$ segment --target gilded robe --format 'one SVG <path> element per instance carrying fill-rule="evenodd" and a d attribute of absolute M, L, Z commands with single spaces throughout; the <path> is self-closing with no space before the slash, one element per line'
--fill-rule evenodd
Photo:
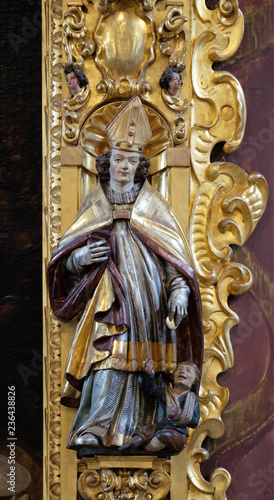
<path fill-rule="evenodd" d="M 154 421 L 154 409 L 142 392 L 138 379 L 144 360 L 150 356 L 154 361 L 155 372 L 171 373 L 176 367 L 177 360 L 189 359 L 201 367 L 202 345 L 202 327 L 200 298 L 196 277 L 191 265 L 185 237 L 166 200 L 146 181 L 133 204 L 112 207 L 109 202 L 100 184 L 84 200 L 73 224 L 60 240 L 59 247 L 53 255 L 49 267 L 49 287 L 52 307 L 56 316 L 63 321 L 69 321 L 81 313 L 66 368 L 67 383 L 63 395 L 63 403 L 74 407 L 73 392 L 83 390 L 82 399 L 69 441 L 69 446 L 73 447 L 75 437 L 86 432 L 94 432 L 106 446 L 124 444 L 132 435 L 136 429 Z M 189 299 L 188 316 L 175 331 L 169 331 L 166 326 L 168 285 L 165 274 L 165 262 L 169 262 L 186 281 L 191 291 Z M 63 264 L 74 249 L 102 239 L 106 240 L 111 247 L 111 255 L 107 262 L 91 265 L 75 282 L 69 281 Z"/>

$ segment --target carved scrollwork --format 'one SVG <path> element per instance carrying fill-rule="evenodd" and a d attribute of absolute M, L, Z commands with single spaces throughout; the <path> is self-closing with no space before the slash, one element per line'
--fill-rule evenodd
<path fill-rule="evenodd" d="M 151 86 L 145 79 L 141 78 L 133 78 L 123 77 L 114 81 L 107 78 L 103 80 L 96 86 L 96 90 L 100 93 L 105 93 L 104 99 L 106 99 L 113 95 L 133 96 L 137 95 L 141 96 L 143 100 L 148 100 L 148 95 L 152 90 Z"/>
<path fill-rule="evenodd" d="M 173 6 L 168 12 L 166 16 L 159 25 L 160 47 L 161 53 L 169 57 L 169 64 L 181 71 L 186 67 L 183 59 L 187 49 L 186 42 L 187 39 L 184 24 L 189 20 L 183 14 L 183 8 Z"/>
<path fill-rule="evenodd" d="M 162 93 L 161 91 L 163 101 L 169 108 L 175 111 L 183 113 L 184 112 L 188 109 L 188 99 L 181 100 L 180 97 L 170 95 L 167 90 L 163 89 L 162 88 Z"/>
<path fill-rule="evenodd" d="M 81 69 L 84 64 L 84 58 L 85 58 L 93 54 L 94 50 L 94 46 L 92 42 L 84 41 L 88 29 L 85 23 L 85 15 L 83 11 L 77 6 L 73 6 L 64 14 L 64 21 L 63 25 L 64 31 L 64 35 L 63 42 L 66 54 L 67 54 L 68 60 L 67 64 L 69 65 L 73 64 L 77 69 Z"/>
<path fill-rule="evenodd" d="M 177 112 L 174 119 L 175 126 L 175 130 L 173 133 L 173 140 L 175 145 L 182 144 L 187 138 L 187 126 L 186 121 L 183 115 L 188 108 L 188 99 L 181 100 L 179 96 L 170 94 L 169 91 L 164 88 L 162 88 L 161 94 L 163 102 L 165 103 L 167 107 Z"/>
<path fill-rule="evenodd" d="M 68 111 L 77 111 L 83 106 L 84 106 L 88 99 L 90 92 L 90 88 L 88 84 L 87 86 L 83 87 L 82 91 L 78 94 L 71 98 L 65 98 L 64 101 L 63 107 Z"/>
<path fill-rule="evenodd" d="M 68 98 L 64 99 L 64 103 L 63 106 L 66 110 L 63 120 L 63 136 L 64 140 L 68 143 L 74 144 L 78 142 L 79 133 L 80 119 L 82 115 L 81 109 L 87 104 L 90 94 L 90 89 L 89 84 L 82 89 L 80 93 L 69 99 Z"/>
<path fill-rule="evenodd" d="M 113 471 L 108 469 L 105 469 L 101 471 L 101 482 L 103 490 L 105 493 L 109 493 L 115 491 L 113 490 L 118 491 L 122 489 L 123 487 L 123 483 L 122 478 L 126 475 L 122 472 L 120 476 L 117 476 Z"/>
<path fill-rule="evenodd" d="M 79 118 L 77 112 L 71 111 L 70 112 L 66 112 L 66 113 L 63 120 L 63 136 L 65 141 L 72 144 L 77 142 L 79 134 Z"/>
<path fill-rule="evenodd" d="M 230 484 L 229 474 L 223 469 L 215 470 L 208 483 L 201 477 L 198 462 L 207 458 L 206 451 L 201 448 L 206 432 L 214 437 L 220 425 L 220 436 L 222 433 L 221 414 L 228 400 L 228 390 L 219 386 L 216 380 L 218 373 L 233 366 L 233 352 L 229 334 L 230 330 L 240 319 L 227 305 L 229 294 L 239 295 L 249 290 L 252 284 L 251 272 L 244 266 L 231 261 L 232 255 L 231 244 L 242 245 L 256 226 L 266 207 L 267 193 L 267 185 L 265 179 L 258 173 L 246 174 L 239 166 L 229 163 L 217 163 L 209 165 L 205 172 L 205 180 L 198 189 L 192 210 L 190 240 L 199 281 L 203 308 L 205 341 L 204 352 L 204 376 L 202 380 L 200 406 L 203 423 L 190 439 L 190 449 L 196 450 L 188 462 L 191 491 L 213 492 L 215 487 L 223 492 Z"/>
<path fill-rule="evenodd" d="M 239 14 L 238 0 L 221 0 L 219 5 L 219 9 L 217 11 L 217 15 L 220 21 L 223 25 L 225 25 L 229 26 L 235 23 Z"/>
<path fill-rule="evenodd" d="M 197 192 L 193 207 L 191 219 L 190 243 L 200 286 L 204 325 L 204 360 L 200 404 L 202 424 L 198 428 L 196 432 L 191 434 L 189 450 L 188 471 L 190 482 L 190 492 L 198 497 L 199 492 L 210 494 L 219 490 L 217 498 L 221 498 L 230 483 L 229 473 L 222 468 L 215 470 L 207 482 L 201 475 L 199 463 L 207 458 L 207 452 L 201 447 L 206 434 L 216 439 L 223 434 L 223 425 L 221 415 L 228 400 L 227 388 L 219 386 L 216 379 L 218 374 L 233 366 L 233 351 L 230 339 L 230 329 L 239 322 L 238 316 L 228 306 L 228 295 L 240 295 L 249 290 L 252 284 L 252 276 L 248 268 L 236 262 L 231 262 L 233 253 L 231 245 L 243 245 L 256 226 L 265 209 L 267 200 L 267 184 L 263 176 L 255 172 L 248 174 L 235 164 L 229 163 L 213 163 L 208 166 L 204 173 L 204 179 Z"/>
<path fill-rule="evenodd" d="M 199 464 L 209 458 L 208 451 L 201 447 L 203 441 L 207 435 L 214 439 L 220 438 L 222 436 L 224 427 L 222 422 L 212 417 L 207 423 L 202 423 L 199 427 L 199 432 L 192 434 L 190 444 L 188 448 L 188 459 L 187 464 L 188 474 L 190 481 L 188 492 L 189 498 L 200 498 L 201 493 L 209 498 L 212 498 L 220 500 L 226 498 L 225 493 L 231 481 L 229 473 L 225 469 L 219 468 L 214 470 L 209 479 L 209 481 L 205 480 L 201 474 Z"/>
<path fill-rule="evenodd" d="M 194 125 L 191 138 L 193 168 L 199 181 L 203 180 L 204 172 L 210 162 L 210 155 L 213 148 L 218 142 L 224 142 L 224 152 L 230 153 L 236 150 L 242 141 L 246 118 L 246 112 L 245 101 L 242 89 L 236 78 L 224 71 L 212 71 L 212 66 L 214 62 L 226 60 L 235 53 L 241 41 L 243 30 L 243 17 L 236 0 L 226 1 L 221 1 L 218 8 L 212 11 L 207 9 L 203 0 L 197 0 L 195 7 L 195 14 L 203 24 L 204 28 L 196 39 L 193 48 L 192 75 L 193 88 L 196 95 L 194 99 L 194 113 Z M 203 117 L 199 112 L 198 101 L 203 103 Z"/>
<path fill-rule="evenodd" d="M 252 285 L 252 276 L 248 268 L 242 265 L 235 263 L 229 263 L 222 268 L 218 282 L 215 287 L 210 287 L 212 295 L 212 304 L 209 303 L 207 294 L 203 292 L 202 301 L 204 314 L 205 334 L 204 363 L 206 364 L 212 357 L 222 368 L 222 372 L 233 366 L 233 352 L 229 335 L 230 329 L 239 322 L 238 316 L 228 307 L 227 303 L 229 295 L 241 295 L 249 290 Z M 203 398 L 204 413 L 211 415 L 213 411 L 218 415 L 223 410 L 227 396 L 224 392 L 225 389 L 219 387 L 214 378 L 209 386 L 206 382 L 207 391 L 213 391 L 214 395 L 209 398 Z"/>
<path fill-rule="evenodd" d="M 206 171 L 206 179 L 199 188 L 193 208 L 191 222 L 192 230 L 190 239 L 196 266 L 196 270 L 204 283 L 211 285 L 217 282 L 219 273 L 225 263 L 230 261 L 232 255 L 231 244 L 242 245 L 254 229 L 265 209 L 268 189 L 264 177 L 257 173 L 247 174 L 237 165 L 229 163 L 216 163 L 210 165 Z"/>
<path fill-rule="evenodd" d="M 106 498 L 106 495 L 104 494 L 103 487 L 101 483 L 101 478 L 100 473 L 95 470 L 90 471 L 88 470 L 83 472 L 80 476 L 78 480 L 78 490 L 81 496 L 86 499 L 99 498 L 103 500 Z M 88 492 L 91 491 L 91 494 Z"/>
<path fill-rule="evenodd" d="M 173 134 L 174 143 L 176 144 L 180 144 L 184 142 L 186 140 L 187 136 L 187 126 L 185 118 L 184 118 L 182 113 L 177 113 L 174 119 L 174 120 L 176 128 Z"/>
<path fill-rule="evenodd" d="M 132 477 L 129 478 L 129 484 L 132 490 L 136 489 L 136 491 L 141 492 L 146 492 L 148 488 L 149 480 L 147 472 L 141 469 L 140 469 L 136 471 L 135 471 Z"/>
<path fill-rule="evenodd" d="M 164 499 L 170 490 L 171 482 L 169 475 L 165 471 L 161 470 L 155 470 L 150 474 L 149 479 L 149 484 L 146 497 L 147 500 L 160 500 Z"/>
<path fill-rule="evenodd" d="M 134 471 L 130 469 L 123 469 L 118 472 L 108 469 L 103 469 L 100 473 L 95 470 L 87 470 L 82 473 L 78 480 L 78 490 L 81 496 L 85 500 L 141 500 L 141 498 L 148 500 L 161 500 L 165 498 L 170 489 L 171 482 L 168 473 L 162 470 L 154 470 L 148 476 L 148 472 L 142 469 Z"/>

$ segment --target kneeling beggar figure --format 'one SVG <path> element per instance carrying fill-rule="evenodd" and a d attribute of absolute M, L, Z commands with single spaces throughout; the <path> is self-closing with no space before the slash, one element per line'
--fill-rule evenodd
<path fill-rule="evenodd" d="M 177 419 L 176 430 L 186 435 L 186 426 L 196 427 L 199 419 L 198 400 L 194 393 L 199 387 L 198 377 L 202 354 L 202 322 L 199 289 L 184 235 L 168 203 L 147 181 L 149 162 L 141 152 L 152 135 L 147 116 L 139 98 L 135 97 L 126 103 L 109 124 L 106 129 L 111 148 L 96 158 L 99 181 L 97 187 L 85 197 L 72 225 L 61 238 L 57 249 L 52 256 L 48 271 L 51 304 L 56 317 L 66 322 L 79 317 L 66 369 L 66 382 L 62 397 L 63 405 L 79 406 L 68 442 L 68 448 L 91 447 L 120 447 L 122 451 L 130 446 L 155 451 L 169 446 L 158 429 L 169 428 L 169 423 Z M 176 386 L 167 382 L 168 376 L 174 372 L 174 381 L 186 379 L 186 375 L 175 376 L 183 361 L 189 361 L 193 376 L 173 398 L 169 395 Z M 81 398 L 72 398 L 80 390 Z M 153 445 L 154 430 L 158 436 Z M 193 398 L 186 397 L 186 392 L 193 394 Z M 188 408 L 181 402 L 186 399 Z M 164 419 L 166 424 L 157 426 Z M 170 390 L 163 393 L 168 384 Z M 179 449 L 185 445 L 185 437 Z M 149 434 L 144 435 L 149 426 Z"/>

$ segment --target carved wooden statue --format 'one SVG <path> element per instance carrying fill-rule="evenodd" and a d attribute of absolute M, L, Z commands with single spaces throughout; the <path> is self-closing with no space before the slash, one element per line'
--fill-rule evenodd
<path fill-rule="evenodd" d="M 178 363 L 186 359 L 201 367 L 202 347 L 202 331 L 201 308 L 198 284 L 193 270 L 186 240 L 167 202 L 147 181 L 149 162 L 141 152 L 152 135 L 147 116 L 139 98 L 135 97 L 126 103 L 106 128 L 111 149 L 98 156 L 96 162 L 100 183 L 84 200 L 72 225 L 62 237 L 49 265 L 49 283 L 51 302 L 55 315 L 63 321 L 69 321 L 79 315 L 79 319 L 66 369 L 67 383 L 62 396 L 63 404 L 77 406 L 72 397 L 76 389 L 82 393 L 79 407 L 68 443 L 69 448 L 88 446 L 103 451 L 112 446 L 124 446 L 140 428 L 157 423 L 158 418 L 154 399 L 148 396 L 141 383 L 141 372 L 145 369 L 148 358 L 152 360 L 158 388 L 163 384 L 163 375 L 173 373 Z"/>

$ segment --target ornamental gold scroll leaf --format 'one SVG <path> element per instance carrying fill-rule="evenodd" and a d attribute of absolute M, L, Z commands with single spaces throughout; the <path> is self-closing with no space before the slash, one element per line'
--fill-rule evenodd
<path fill-rule="evenodd" d="M 80 93 L 69 99 L 65 98 L 63 106 L 66 111 L 63 120 L 63 136 L 64 140 L 68 143 L 73 144 L 77 143 L 79 136 L 79 131 L 81 120 L 86 109 L 90 94 L 90 88 L 87 84 L 81 91 Z"/>
<path fill-rule="evenodd" d="M 233 261 L 233 253 L 231 245 L 243 245 L 255 228 L 266 208 L 268 188 L 264 177 L 256 172 L 248 174 L 235 164 L 229 163 L 212 163 L 206 170 L 204 180 L 197 191 L 192 211 L 191 222 L 190 243 L 200 288 L 203 309 L 204 329 L 204 359 L 202 380 L 200 394 L 201 423 L 198 428 L 191 436 L 188 451 L 188 470 L 190 481 L 190 492 L 197 494 L 197 491 L 213 492 L 216 487 L 221 491 L 229 485 L 229 474 L 223 469 L 215 470 L 208 483 L 201 475 L 198 463 L 208 458 L 208 452 L 201 447 L 206 435 L 216 439 L 223 435 L 223 424 L 221 420 L 221 414 L 228 400 L 227 388 L 219 386 L 216 379 L 219 373 L 233 366 L 233 353 L 230 337 L 230 329 L 239 322 L 239 318 L 228 306 L 228 295 L 240 295 L 248 291 L 252 284 L 252 276 L 248 268 Z"/>
<path fill-rule="evenodd" d="M 241 41 L 243 33 L 243 17 L 236 0 L 226 2 L 221 0 L 220 7 L 212 11 L 207 9 L 203 0 L 197 0 L 194 5 L 195 25 L 195 36 L 193 42 L 192 68 L 191 72 L 194 95 L 193 104 L 194 113 L 193 118 L 191 140 L 192 161 L 193 169 L 200 183 L 203 179 L 205 171 L 210 162 L 210 155 L 213 148 L 218 142 L 224 142 L 224 152 L 231 153 L 239 147 L 243 137 L 246 119 L 246 109 L 244 96 L 241 86 L 235 77 L 225 71 L 214 71 L 212 67 L 213 63 L 223 61 L 231 57 L 236 51 Z"/>
<path fill-rule="evenodd" d="M 169 10 L 165 18 L 161 22 L 159 26 L 160 48 L 161 53 L 169 57 L 169 62 L 170 66 L 176 67 L 177 70 L 181 71 L 185 68 L 184 57 L 187 50 L 187 38 L 185 29 L 184 28 L 184 24 L 189 20 L 184 15 L 182 6 L 172 6 Z"/>
<path fill-rule="evenodd" d="M 63 43 L 67 57 L 67 66 L 74 65 L 75 68 L 82 69 L 84 64 L 84 59 L 92 55 L 94 51 L 94 46 L 91 41 L 83 40 L 86 38 L 88 29 L 85 19 L 85 13 L 79 6 L 75 5 L 76 6 L 71 6 L 64 16 L 64 21 L 63 25 L 64 33 Z"/>
<path fill-rule="evenodd" d="M 162 500 L 166 497 L 170 489 L 171 482 L 169 474 L 163 470 L 157 470 L 149 471 L 142 469 L 133 470 L 129 469 L 122 469 L 117 472 L 110 469 L 104 469 L 99 472 L 96 470 L 87 470 L 82 472 L 78 480 L 78 490 L 84 500 Z"/>

